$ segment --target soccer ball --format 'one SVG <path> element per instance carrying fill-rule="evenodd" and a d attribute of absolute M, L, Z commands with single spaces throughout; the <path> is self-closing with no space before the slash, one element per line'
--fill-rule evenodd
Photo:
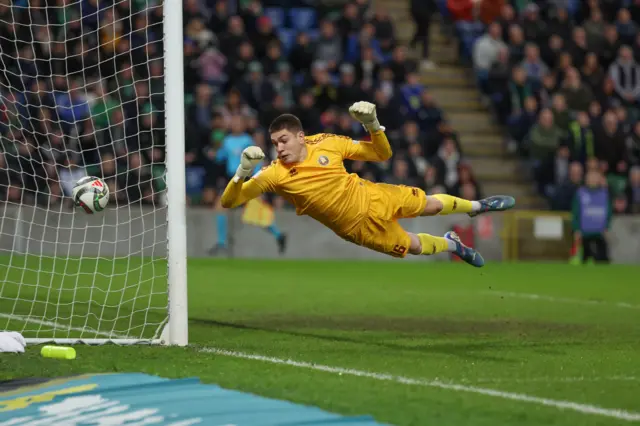
<path fill-rule="evenodd" d="M 82 207 L 86 213 L 91 214 L 102 211 L 107 206 L 109 199 L 109 189 L 103 180 L 97 177 L 88 176 L 81 179 L 74 185 L 72 192 L 72 197 L 76 206 Z"/>

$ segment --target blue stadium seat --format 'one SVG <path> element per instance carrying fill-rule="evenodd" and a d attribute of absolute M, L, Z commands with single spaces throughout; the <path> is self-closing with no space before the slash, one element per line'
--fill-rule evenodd
<path fill-rule="evenodd" d="M 283 47 L 283 52 L 286 56 L 290 52 L 296 41 L 297 32 L 298 31 L 282 27 L 278 29 L 278 35 Z"/>
<path fill-rule="evenodd" d="M 297 30 L 303 30 L 307 31 L 312 28 L 316 28 L 316 10 L 309 8 L 292 8 L 289 12 L 291 27 Z"/>
<path fill-rule="evenodd" d="M 286 15 L 284 9 L 279 7 L 270 7 L 265 9 L 264 14 L 270 19 L 275 29 L 279 29 L 285 26 Z"/>

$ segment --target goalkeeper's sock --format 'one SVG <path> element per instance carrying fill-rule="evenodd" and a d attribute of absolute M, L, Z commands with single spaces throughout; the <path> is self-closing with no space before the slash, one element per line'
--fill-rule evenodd
<path fill-rule="evenodd" d="M 442 237 L 434 236 L 427 234 L 421 233 L 417 235 L 421 243 L 421 254 L 426 255 L 432 255 L 443 252 L 457 252 L 457 247 L 456 242 Z"/>
<path fill-rule="evenodd" d="M 226 214 L 222 213 L 218 213 L 216 216 L 217 234 L 218 239 L 217 244 L 219 246 L 226 247 L 227 243 L 227 239 L 228 219 Z"/>
<path fill-rule="evenodd" d="M 282 234 L 277 225 L 273 224 L 267 228 L 268 232 L 272 234 L 275 238 L 277 240 L 281 238 Z"/>
<path fill-rule="evenodd" d="M 456 213 L 470 213 L 481 209 L 481 204 L 477 201 L 471 201 L 449 195 L 445 194 L 436 194 L 431 196 L 437 199 L 443 204 L 443 208 L 439 213 L 439 215 L 446 215 Z"/>

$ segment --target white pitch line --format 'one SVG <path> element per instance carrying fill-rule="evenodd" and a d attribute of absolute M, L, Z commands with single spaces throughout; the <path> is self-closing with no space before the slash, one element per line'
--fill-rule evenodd
<path fill-rule="evenodd" d="M 527 299 L 532 300 L 541 300 L 553 302 L 578 304 L 583 305 L 593 305 L 608 306 L 638 310 L 640 310 L 640 305 L 636 305 L 623 302 L 616 302 L 600 301 L 563 298 L 536 294 L 512 292 L 490 291 L 484 291 L 483 294 L 498 296 Z"/>
<path fill-rule="evenodd" d="M 204 348 L 200 351 L 236 358 L 259 361 L 275 364 L 307 369 L 342 375 L 347 375 L 408 385 L 437 388 L 462 392 L 466 392 L 546 406 L 564 410 L 569 410 L 585 414 L 614 418 L 627 421 L 640 421 L 640 413 L 617 409 L 609 409 L 591 405 L 561 400 L 556 400 L 480 387 L 445 382 L 437 380 L 418 379 L 381 373 L 370 372 L 346 368 L 328 366 L 300 361 L 291 360 L 213 348 Z"/>
<path fill-rule="evenodd" d="M 574 376 L 576 377 L 543 377 L 521 378 L 467 378 L 460 380 L 464 383 L 505 383 L 509 384 L 544 383 L 564 383 L 587 382 L 617 381 L 626 382 L 640 382 L 640 377 L 630 376 L 616 376 L 594 377 Z"/>
<path fill-rule="evenodd" d="M 104 332 L 88 328 L 73 327 L 65 324 L 55 323 L 57 322 L 36 319 L 24 316 L 0 313 L 0 318 L 5 318 L 10 320 L 14 320 L 46 326 L 67 331 L 74 331 L 96 335 L 111 338 L 120 338 L 124 339 L 129 337 L 125 335 L 120 335 L 120 334 Z"/>

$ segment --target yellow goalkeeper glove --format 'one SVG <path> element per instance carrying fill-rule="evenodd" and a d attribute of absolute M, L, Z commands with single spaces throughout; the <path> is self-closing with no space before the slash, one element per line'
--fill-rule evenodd
<path fill-rule="evenodd" d="M 376 105 L 372 103 L 364 101 L 360 101 L 354 103 L 349 109 L 350 115 L 356 120 L 360 122 L 367 131 L 372 132 L 380 130 L 384 131 L 385 129 L 379 122 L 376 113 Z"/>
<path fill-rule="evenodd" d="M 241 160 L 240 164 L 237 169 L 233 180 L 237 183 L 238 182 L 250 176 L 253 172 L 256 166 L 262 162 L 265 156 L 264 152 L 259 147 L 255 146 L 251 146 L 244 149 L 241 155 Z"/>

